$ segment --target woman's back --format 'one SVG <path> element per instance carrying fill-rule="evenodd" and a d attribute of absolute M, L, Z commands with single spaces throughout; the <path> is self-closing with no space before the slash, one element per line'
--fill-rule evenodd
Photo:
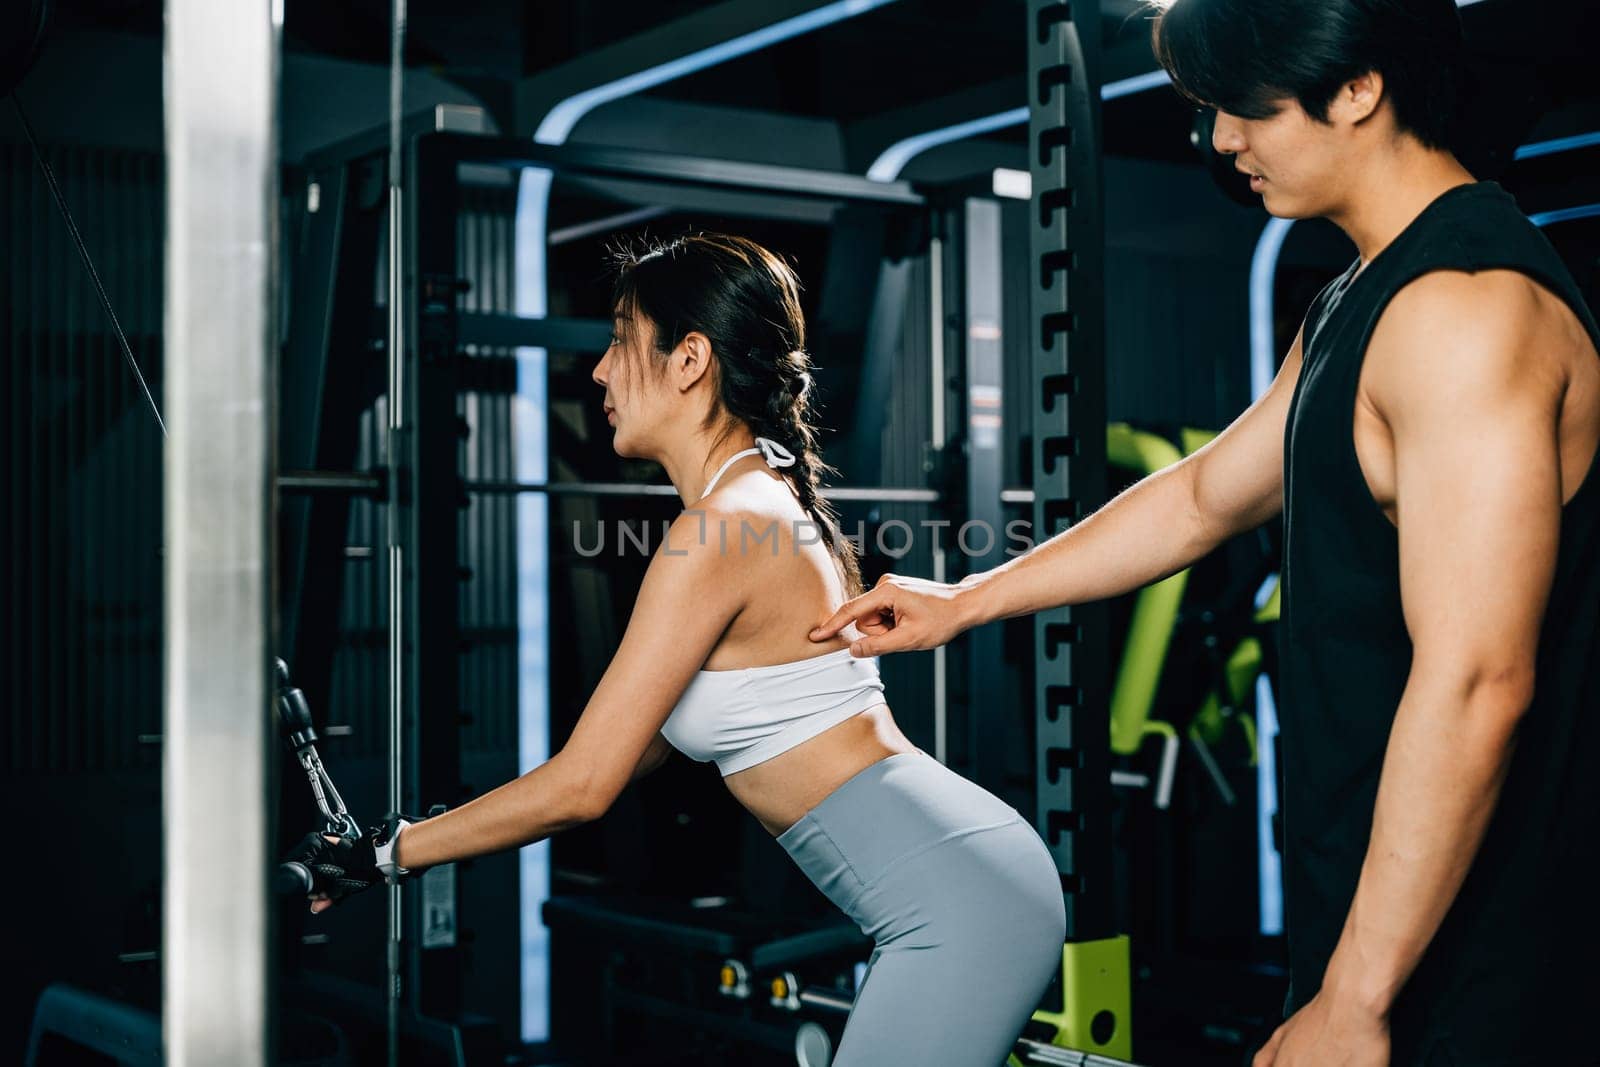
<path fill-rule="evenodd" d="M 721 553 L 726 580 L 742 586 L 744 606 L 731 621 L 661 731 L 670 742 L 700 759 L 717 759 L 731 793 L 774 835 L 782 832 L 841 783 L 886 755 L 917 750 L 896 727 L 877 678 L 876 661 L 852 658 L 845 639 L 823 645 L 810 641 L 808 632 L 847 599 L 843 573 L 819 528 L 802 508 L 780 471 L 769 471 L 754 454 L 737 460 L 688 512 L 703 512 L 691 529 Z"/>

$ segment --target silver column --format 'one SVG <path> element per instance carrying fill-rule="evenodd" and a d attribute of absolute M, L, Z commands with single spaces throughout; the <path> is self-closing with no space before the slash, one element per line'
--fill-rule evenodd
<path fill-rule="evenodd" d="M 930 312 L 931 410 L 930 440 L 933 449 L 942 450 L 947 446 L 946 429 L 946 376 L 944 346 L 945 332 L 943 241 L 937 237 L 930 239 L 928 264 Z M 933 709 L 935 758 L 941 763 L 948 762 L 948 717 L 947 646 L 941 645 L 933 650 Z M 933 581 L 945 582 L 947 573 L 946 553 L 939 539 L 935 539 L 933 551 Z"/>
<path fill-rule="evenodd" d="M 405 581 L 407 561 L 403 480 L 408 450 L 407 427 L 405 308 L 403 302 L 408 251 L 404 244 L 406 205 L 402 203 L 403 59 L 407 17 L 406 0 L 391 0 L 388 189 L 387 389 L 388 441 L 386 449 L 390 492 L 387 510 L 388 570 L 388 811 L 399 812 L 403 806 L 403 727 L 407 697 L 405 653 L 407 596 L 414 594 Z M 401 964 L 404 912 L 400 886 L 388 886 L 388 920 L 385 963 L 386 1031 L 386 1065 L 396 1067 L 399 1061 L 400 1021 L 402 1011 Z"/>
<path fill-rule="evenodd" d="M 165 269 L 165 403 L 171 431 L 165 454 L 164 961 L 164 1038 L 167 1064 L 252 1066 L 270 1063 L 269 905 L 268 892 L 270 731 L 267 664 L 271 619 L 270 389 L 276 340 L 277 86 L 281 5 L 273 0 L 166 0 L 165 21 L 166 258 Z"/>

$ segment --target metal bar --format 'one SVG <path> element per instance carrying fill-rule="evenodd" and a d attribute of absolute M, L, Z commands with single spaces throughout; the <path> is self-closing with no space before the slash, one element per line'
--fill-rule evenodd
<path fill-rule="evenodd" d="M 404 589 L 405 537 L 401 527 L 401 475 L 404 453 L 401 441 L 406 432 L 405 405 L 405 326 L 402 304 L 404 277 L 402 266 L 404 219 L 402 196 L 401 152 L 406 0 L 391 0 L 388 159 L 387 396 L 389 423 L 389 536 L 388 703 L 387 790 L 389 812 L 402 810 L 404 679 Z M 398 1067 L 401 999 L 400 951 L 403 928 L 401 887 L 392 884 L 387 891 L 388 916 L 386 954 L 386 1061 L 390 1067 Z"/>
<path fill-rule="evenodd" d="M 678 497 L 678 490 L 672 485 L 633 483 L 563 482 L 555 483 L 502 480 L 470 480 L 462 482 L 466 492 L 488 495 L 510 495 L 528 493 L 571 496 Z M 942 495 L 938 490 L 883 487 L 826 487 L 820 494 L 829 500 L 936 504 L 942 502 Z"/>
<path fill-rule="evenodd" d="M 539 347 L 559 350 L 604 351 L 609 345 L 612 328 L 610 321 L 553 317 L 541 318 L 479 312 L 459 314 L 459 340 L 461 344 L 472 344 L 496 348 Z"/>
<path fill-rule="evenodd" d="M 475 106 L 454 104 L 439 104 L 415 112 L 403 118 L 401 126 L 401 141 L 426 133 L 445 132 L 467 134 L 485 134 L 489 129 L 489 121 L 483 110 Z M 387 150 L 390 142 L 390 126 L 385 124 L 324 146 L 306 155 L 304 165 L 310 171 L 340 166 L 353 160 Z"/>
<path fill-rule="evenodd" d="M 934 450 L 942 457 L 950 443 L 946 438 L 948 432 L 945 428 L 944 309 L 944 241 L 936 235 L 928 240 L 928 346 L 929 378 L 932 384 L 928 415 L 928 439 Z M 933 758 L 943 764 L 950 761 L 950 676 L 949 649 L 941 645 L 933 650 Z M 947 577 L 944 546 L 936 539 L 933 545 L 933 581 L 942 582 Z"/>
<path fill-rule="evenodd" d="M 667 209 L 657 206 L 647 206 L 621 213 L 603 217 L 551 231 L 548 236 L 548 244 L 552 247 L 589 237 L 613 232 L 668 214 Z"/>
<path fill-rule="evenodd" d="M 602 177 L 570 172 L 562 177 L 562 194 L 571 196 L 659 207 L 668 215 L 711 215 L 733 219 L 747 218 L 769 222 L 793 222 L 812 225 L 833 226 L 838 209 L 851 206 L 848 201 L 809 198 L 760 189 L 743 190 L 679 182 L 663 183 L 640 177 Z M 873 210 L 899 210 L 878 205 L 866 205 Z"/>
<path fill-rule="evenodd" d="M 854 1003 L 853 999 L 842 995 L 806 989 L 802 989 L 797 996 L 802 1005 L 843 1014 L 847 1014 L 852 1010 Z"/>
<path fill-rule="evenodd" d="M 179 1067 L 225 1063 L 245 1067 L 273 1063 L 273 1006 L 267 968 L 273 911 L 268 898 L 270 723 L 268 698 L 272 537 L 269 385 L 276 340 L 277 90 L 281 5 L 267 0 L 166 0 L 164 43 L 166 179 L 165 404 L 171 428 L 165 456 L 165 591 L 163 1031 L 166 1063 Z M 227 812 L 229 862 L 216 863 L 217 812 Z"/>
<path fill-rule="evenodd" d="M 895 179 L 921 148 L 913 143 L 919 135 L 1011 111 L 1027 96 L 1023 71 L 976 86 L 968 86 L 941 96 L 923 99 L 896 109 L 867 116 L 843 124 L 841 133 L 845 144 L 847 165 L 850 170 L 870 174 L 875 178 Z"/>
<path fill-rule="evenodd" d="M 279 492 L 302 493 L 332 492 L 366 496 L 381 499 L 386 496 L 386 478 L 384 472 L 285 471 L 278 476 L 276 482 Z"/>
<path fill-rule="evenodd" d="M 825 487 L 820 494 L 829 500 L 854 501 L 878 501 L 902 503 L 921 503 L 936 504 L 942 502 L 943 496 L 939 490 L 890 487 Z"/>
<path fill-rule="evenodd" d="M 533 167 L 564 175 L 645 179 L 653 182 L 674 183 L 735 192 L 779 193 L 799 199 L 856 203 L 913 209 L 925 206 L 925 198 L 904 181 L 878 182 L 860 176 L 833 171 L 702 158 L 661 152 L 580 145 L 550 145 L 512 138 L 482 137 L 443 132 L 425 136 L 448 145 L 457 162 L 487 164 L 514 168 Z"/>
<path fill-rule="evenodd" d="M 1003 357 L 1002 226 L 1000 202 L 987 196 L 964 199 L 952 230 L 959 228 L 961 257 L 961 340 L 964 426 L 965 494 L 964 523 L 956 538 L 968 573 L 983 572 L 1005 563 L 1001 538 L 1004 516 L 999 498 L 1004 473 L 1003 392 Z M 969 760 L 975 782 L 989 789 L 1003 789 L 1005 748 L 998 742 L 992 718 L 977 713 L 985 695 L 1000 691 L 1004 668 L 1003 628 L 993 624 L 972 630 L 967 641 L 968 722 Z M 967 521 L 977 531 L 970 540 L 965 535 Z"/>
<path fill-rule="evenodd" d="M 1014 1053 L 1021 1057 L 1024 1064 L 1033 1065 L 1058 1065 L 1062 1067 L 1137 1067 L 1137 1065 L 1127 1061 L 1043 1043 L 1027 1038 L 1018 1038 Z"/>

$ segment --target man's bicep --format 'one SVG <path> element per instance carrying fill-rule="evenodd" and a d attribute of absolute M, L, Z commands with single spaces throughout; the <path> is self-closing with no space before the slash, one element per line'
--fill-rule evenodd
<path fill-rule="evenodd" d="M 1195 508 L 1201 523 L 1217 532 L 1217 541 L 1260 525 L 1281 512 L 1283 503 L 1283 446 L 1288 411 L 1302 365 L 1302 340 L 1298 335 L 1269 389 L 1217 437 L 1188 460 L 1193 480 Z"/>
<path fill-rule="evenodd" d="M 1530 672 L 1557 554 L 1562 511 L 1556 425 L 1560 394 L 1546 376 L 1529 371 L 1538 354 L 1522 349 L 1529 343 L 1494 290 L 1465 276 L 1436 279 L 1396 299 L 1375 332 L 1367 356 L 1373 367 L 1374 400 L 1392 432 L 1403 608 L 1418 664 L 1441 663 L 1473 675 Z"/>

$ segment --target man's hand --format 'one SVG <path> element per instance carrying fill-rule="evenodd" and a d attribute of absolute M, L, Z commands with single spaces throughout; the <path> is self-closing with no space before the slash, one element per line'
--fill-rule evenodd
<path fill-rule="evenodd" d="M 1382 1016 L 1351 1001 L 1334 996 L 1325 989 L 1275 1031 L 1272 1037 L 1253 1059 L 1251 1067 L 1389 1067 L 1390 1039 L 1387 1022 Z"/>
<path fill-rule="evenodd" d="M 811 641 L 828 640 L 853 622 L 864 636 L 851 644 L 851 652 L 858 657 L 868 657 L 890 652 L 932 649 L 947 643 L 971 626 L 973 620 L 963 597 L 971 591 L 966 582 L 954 585 L 885 573 L 877 582 L 872 590 L 844 603 L 828 620 L 810 632 Z"/>

